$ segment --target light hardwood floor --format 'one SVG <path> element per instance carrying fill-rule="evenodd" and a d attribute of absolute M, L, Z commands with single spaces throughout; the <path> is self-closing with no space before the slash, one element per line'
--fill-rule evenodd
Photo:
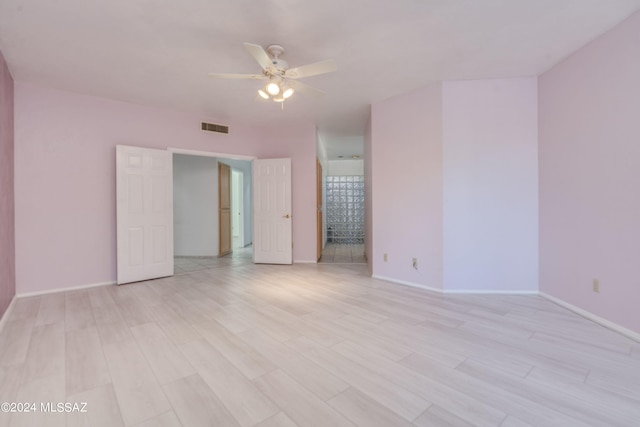
<path fill-rule="evenodd" d="M 174 256 L 174 273 L 179 274 L 215 268 L 226 267 L 234 267 L 242 265 L 252 264 L 253 249 L 251 245 L 246 247 L 234 249 L 232 253 L 222 257 L 214 256 L 202 256 L 198 257 L 186 256 Z"/>
<path fill-rule="evenodd" d="M 198 271 L 163 279 L 117 287 L 112 286 L 18 299 L 0 337 L 0 402 L 36 402 L 38 413 L 0 414 L 0 426 L 272 426 L 545 426 L 640 426 L 640 345 L 536 296 L 445 296 L 369 278 L 363 265 L 322 264 L 285 266 L 246 265 Z M 87 402 L 86 413 L 41 413 L 40 402 Z"/>

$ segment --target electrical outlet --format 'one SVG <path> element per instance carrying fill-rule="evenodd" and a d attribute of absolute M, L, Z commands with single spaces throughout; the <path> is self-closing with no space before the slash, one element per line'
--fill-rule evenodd
<path fill-rule="evenodd" d="M 384 262 L 387 262 L 388 260 L 388 254 L 386 253 L 384 253 L 383 258 Z"/>
<path fill-rule="evenodd" d="M 593 291 L 597 293 L 601 292 L 600 291 L 600 284 L 598 279 L 593 279 Z"/>
<path fill-rule="evenodd" d="M 417 270 L 418 268 L 417 258 L 413 258 L 412 260 L 412 264 L 413 268 Z"/>

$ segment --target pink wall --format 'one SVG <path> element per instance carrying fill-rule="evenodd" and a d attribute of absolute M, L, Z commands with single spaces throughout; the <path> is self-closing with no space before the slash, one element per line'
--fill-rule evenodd
<path fill-rule="evenodd" d="M 640 202 L 640 56 L 638 52 L 640 37 L 640 13 L 636 13 L 624 22 L 542 75 L 539 81 L 540 148 L 540 290 L 544 292 L 632 330 L 640 332 Z M 600 279 L 600 294 L 592 291 L 592 279 Z"/>
<path fill-rule="evenodd" d="M 434 288 L 442 288 L 442 86 L 438 84 L 373 104 L 371 116 L 371 145 L 369 155 L 371 159 L 372 247 L 371 258 L 374 275 L 416 285 Z M 412 258 L 418 258 L 418 270 L 412 267 Z M 383 261 L 383 253 L 388 253 L 388 262 Z"/>
<path fill-rule="evenodd" d="M 444 260 L 444 288 L 448 291 L 479 291 L 538 292 L 538 177 L 537 144 L 537 79 L 527 78 L 444 82 L 443 91 Z"/>
<path fill-rule="evenodd" d="M 16 291 L 15 280 L 15 245 L 14 222 L 14 83 L 1 51 L 0 54 L 0 317 L 4 314 Z"/>
<path fill-rule="evenodd" d="M 371 205 L 372 267 L 374 276 L 408 284 L 440 289 L 446 292 L 536 292 L 538 288 L 538 185 L 537 162 L 537 87 L 535 78 L 447 82 L 376 103 L 372 106 L 370 146 L 366 158 L 371 160 Z M 418 258 L 418 270 L 412 268 L 412 258 Z"/>
<path fill-rule="evenodd" d="M 171 147 L 271 158 L 292 157 L 293 190 L 293 217 L 294 261 L 315 260 L 315 152 L 316 130 L 313 124 L 302 124 L 280 128 L 249 128 L 231 122 L 229 136 L 200 131 L 201 116 L 141 106 L 17 83 L 15 97 L 16 275 L 18 294 L 113 281 L 116 277 L 115 206 L 115 144 L 121 144 L 163 149 Z"/>

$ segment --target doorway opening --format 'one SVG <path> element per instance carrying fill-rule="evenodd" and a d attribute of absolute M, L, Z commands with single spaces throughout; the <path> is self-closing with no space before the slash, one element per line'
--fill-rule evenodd
<path fill-rule="evenodd" d="M 213 268 L 249 264 L 253 262 L 252 245 L 252 223 L 250 215 L 244 215 L 244 212 L 252 212 L 252 164 L 249 158 L 231 158 L 211 153 L 194 154 L 174 153 L 173 159 L 174 209 L 174 273 L 177 274 Z M 226 185 L 229 191 L 226 198 L 231 206 L 221 204 L 221 196 L 225 196 L 220 189 L 221 180 L 220 173 L 227 165 L 230 170 L 229 181 Z M 229 223 L 229 239 L 221 238 L 221 223 L 223 219 Z"/>
<path fill-rule="evenodd" d="M 364 248 L 364 175 L 328 175 L 326 179 L 325 194 L 326 201 L 325 205 L 327 236 L 327 242 L 319 262 L 340 263 L 365 263 Z"/>
<path fill-rule="evenodd" d="M 117 283 L 121 284 L 170 276 L 185 271 L 185 264 L 176 266 L 176 258 L 205 258 L 205 266 L 200 262 L 191 263 L 190 270 L 212 267 L 209 262 L 231 250 L 231 178 L 228 164 L 233 163 L 236 169 L 242 170 L 244 203 L 255 204 L 256 208 L 243 206 L 243 212 L 252 212 L 251 218 L 244 217 L 242 234 L 245 247 L 253 244 L 253 225 L 255 221 L 255 247 L 251 252 L 251 257 L 243 257 L 253 263 L 291 264 L 293 252 L 291 213 L 292 198 L 291 187 L 291 158 L 259 159 L 247 156 L 228 157 L 214 153 L 172 148 L 164 150 L 118 145 L 116 151 L 117 275 Z M 221 179 L 218 173 L 222 165 L 215 157 L 225 157 L 226 183 L 224 207 L 220 203 L 221 192 L 217 184 Z M 220 243 L 220 210 L 225 210 L 228 223 L 225 247 Z M 246 180 L 244 170 L 251 177 Z"/>

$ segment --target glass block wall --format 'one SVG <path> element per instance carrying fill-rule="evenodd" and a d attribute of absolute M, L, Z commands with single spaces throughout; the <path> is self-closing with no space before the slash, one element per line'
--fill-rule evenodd
<path fill-rule="evenodd" d="M 353 244 L 360 243 L 364 243 L 364 176 L 326 176 L 326 207 L 325 211 L 327 230 L 327 239 L 328 243 L 348 243 Z"/>

